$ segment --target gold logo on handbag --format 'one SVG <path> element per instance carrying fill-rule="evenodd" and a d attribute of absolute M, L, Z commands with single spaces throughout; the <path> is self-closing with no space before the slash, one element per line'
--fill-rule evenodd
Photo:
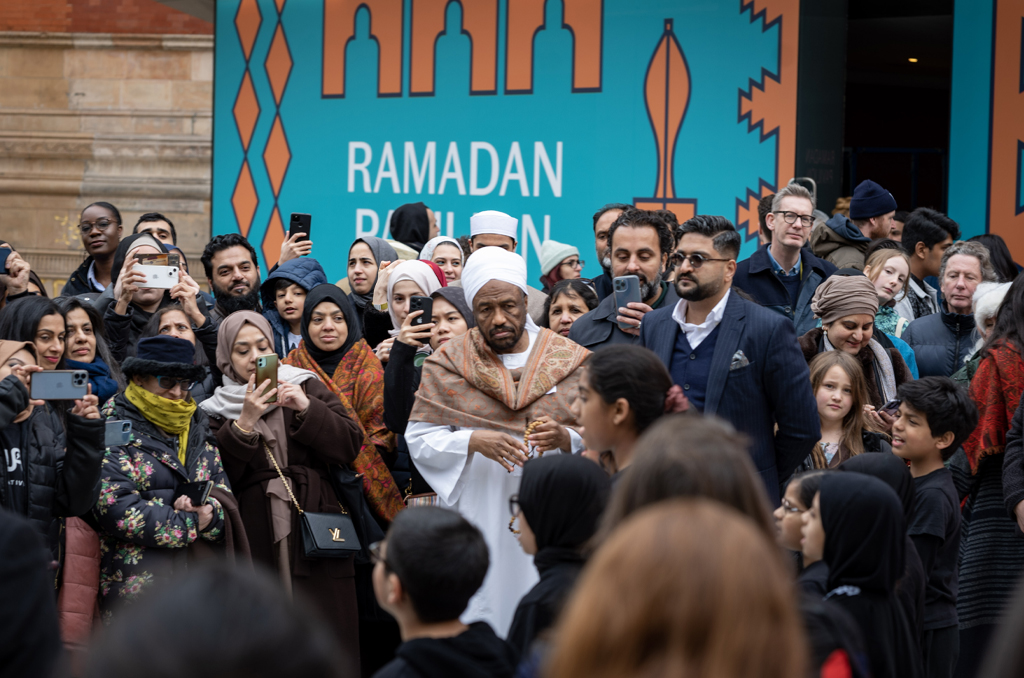
<path fill-rule="evenodd" d="M 337 542 L 343 542 L 346 540 L 341 537 L 341 532 L 340 528 L 329 528 L 329 532 L 332 537 L 332 541 Z"/>

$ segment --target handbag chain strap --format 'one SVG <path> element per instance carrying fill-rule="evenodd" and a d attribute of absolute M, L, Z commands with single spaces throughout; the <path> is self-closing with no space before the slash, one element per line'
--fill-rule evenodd
<path fill-rule="evenodd" d="M 285 487 L 299 514 L 303 514 L 304 512 L 297 500 L 289 484 L 272 453 L 268 445 L 264 441 L 263 445 L 268 456 L 280 477 Z"/>
<path fill-rule="evenodd" d="M 299 514 L 303 514 L 304 512 L 297 500 L 288 482 L 265 440 L 263 444 L 266 454 L 271 461 L 282 481 L 290 498 L 293 502 Z M 347 515 L 348 511 L 340 501 L 338 502 L 341 513 Z"/>

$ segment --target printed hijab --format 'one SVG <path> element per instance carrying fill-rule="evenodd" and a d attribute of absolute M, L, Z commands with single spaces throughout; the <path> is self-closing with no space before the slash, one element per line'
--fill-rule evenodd
<path fill-rule="evenodd" d="M 347 295 L 334 284 L 321 284 L 309 291 L 304 303 L 301 331 L 303 340 L 310 355 L 328 376 L 333 375 L 339 363 L 350 348 L 362 337 L 361 326 Z M 342 310 L 347 326 L 347 337 L 340 348 L 329 351 L 322 350 L 314 343 L 309 332 L 309 327 L 312 315 L 317 306 L 325 302 L 333 302 Z"/>
<path fill-rule="evenodd" d="M 395 250 L 386 240 L 373 236 L 364 236 L 354 241 L 350 247 L 349 256 L 351 258 L 351 249 L 358 243 L 365 243 L 370 249 L 375 261 L 375 270 L 373 282 L 368 293 L 364 294 L 351 293 L 352 302 L 360 309 L 364 309 L 372 303 L 373 291 L 381 262 L 386 261 L 395 262 L 400 258 Z"/>

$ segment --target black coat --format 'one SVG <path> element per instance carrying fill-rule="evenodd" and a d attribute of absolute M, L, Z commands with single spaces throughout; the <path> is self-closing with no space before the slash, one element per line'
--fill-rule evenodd
<path fill-rule="evenodd" d="M 457 636 L 446 638 L 418 638 L 403 643 L 397 650 L 395 659 L 375 674 L 373 678 L 513 678 L 519 657 L 509 644 L 497 637 L 489 625 L 484 622 L 475 622 L 465 631 Z"/>
<path fill-rule="evenodd" d="M 349 297 L 358 316 L 361 324 L 363 337 L 371 349 L 375 349 L 379 344 L 390 337 L 389 331 L 394 328 L 389 313 L 375 310 L 370 303 L 361 308 L 355 301 L 356 293 L 350 293 Z"/>
<path fill-rule="evenodd" d="M 61 291 L 60 296 L 76 296 L 82 294 L 97 294 L 104 291 L 92 285 L 88 278 L 88 271 L 93 262 L 93 258 L 89 255 L 69 277 L 65 285 Z"/>
<path fill-rule="evenodd" d="M 538 557 L 535 561 L 541 580 L 522 598 L 517 608 L 506 641 L 525 657 L 534 640 L 543 632 L 553 627 L 584 565 L 584 561 L 578 552 L 570 553 L 570 549 L 548 549 L 559 552 L 561 557 L 548 558 L 549 563 Z"/>
<path fill-rule="evenodd" d="M 62 518 L 86 515 L 95 504 L 99 492 L 100 470 L 104 451 L 103 444 L 104 421 L 90 420 L 68 413 L 66 417 L 67 436 L 60 417 L 47 405 L 35 407 L 27 421 L 28 433 L 24 447 L 21 451 L 27 491 L 27 507 L 10 507 L 6 464 L 0 464 L 0 502 L 4 507 L 25 515 L 44 539 L 52 554 L 52 559 L 59 562 L 62 557 Z M 29 395 L 27 389 L 12 375 L 0 381 L 0 428 L 10 426 L 17 414 L 28 407 Z"/>
<path fill-rule="evenodd" d="M 975 323 L 973 315 L 963 315 L 949 312 L 944 309 L 937 313 L 919 318 L 909 324 L 902 337 L 914 350 L 920 377 L 933 376 L 951 376 L 964 365 L 975 344 L 973 334 Z"/>

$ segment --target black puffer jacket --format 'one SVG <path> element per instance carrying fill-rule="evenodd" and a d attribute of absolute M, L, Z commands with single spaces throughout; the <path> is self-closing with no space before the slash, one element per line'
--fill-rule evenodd
<path fill-rule="evenodd" d="M 911 322 L 902 337 L 914 350 L 920 377 L 933 376 L 951 376 L 961 368 L 974 347 L 975 341 L 973 334 L 975 323 L 973 315 L 964 315 L 952 313 L 944 309 L 940 312 L 919 318 Z"/>
<path fill-rule="evenodd" d="M 28 429 L 21 455 L 26 483 L 27 501 L 25 506 L 13 506 L 9 490 L 6 464 L 0 464 L 0 502 L 6 508 L 26 516 L 46 541 L 56 562 L 62 560 L 62 517 L 86 515 L 97 501 L 103 452 L 104 421 L 90 420 L 68 413 L 66 417 L 67 434 L 59 416 L 48 406 L 35 407 L 26 423 Z M 10 426 L 17 415 L 29 406 L 29 391 L 12 375 L 0 381 L 0 429 Z"/>

